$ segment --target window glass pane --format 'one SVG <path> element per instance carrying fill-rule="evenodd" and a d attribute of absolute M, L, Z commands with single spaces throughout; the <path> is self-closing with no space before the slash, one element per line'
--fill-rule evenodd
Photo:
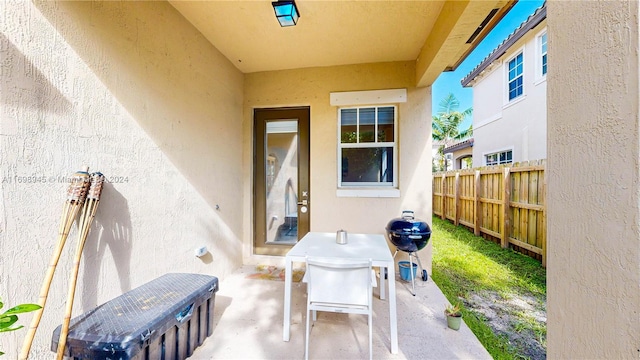
<path fill-rule="evenodd" d="M 342 148 L 342 182 L 365 183 L 369 182 L 392 183 L 393 179 L 393 147 L 382 147 L 378 148 Z"/>
<path fill-rule="evenodd" d="M 509 100 L 513 99 L 516 97 L 517 97 L 516 85 L 515 81 L 510 83 L 509 84 Z"/>
<path fill-rule="evenodd" d="M 344 109 L 340 109 L 340 142 L 338 148 L 340 156 L 340 179 L 339 186 L 349 187 L 368 186 L 392 186 L 395 182 L 393 169 L 394 162 L 396 107 L 392 106 L 378 106 Z M 394 144 L 390 146 L 377 146 L 381 142 Z M 356 144 L 362 144 L 357 147 L 352 147 Z"/>
<path fill-rule="evenodd" d="M 497 154 L 488 154 L 490 155 L 486 155 L 486 164 L 489 165 L 493 165 L 497 163 Z"/>
<path fill-rule="evenodd" d="M 357 121 L 357 109 L 341 109 L 341 143 L 356 143 Z"/>
<path fill-rule="evenodd" d="M 375 108 L 361 108 L 359 114 L 359 142 L 375 142 Z"/>
<path fill-rule="evenodd" d="M 508 77 L 509 81 L 513 80 L 519 76 L 521 76 L 523 71 L 523 61 L 522 53 L 521 53 L 508 62 Z"/>
<path fill-rule="evenodd" d="M 515 70 L 515 69 L 510 67 L 509 74 L 509 79 L 510 81 L 514 79 L 516 75 Z"/>
<path fill-rule="evenodd" d="M 378 109 L 378 142 L 394 142 L 394 107 L 383 107 Z"/>
<path fill-rule="evenodd" d="M 507 151 L 491 154 L 485 156 L 486 161 L 486 165 L 495 165 L 500 164 L 511 163 L 512 161 L 512 151 L 510 150 L 508 151 Z"/>
<path fill-rule="evenodd" d="M 547 54 L 544 54 L 542 57 L 542 73 L 543 75 L 547 73 Z"/>
<path fill-rule="evenodd" d="M 523 80 L 522 76 L 520 76 L 509 83 L 509 100 L 511 100 L 523 94 Z"/>

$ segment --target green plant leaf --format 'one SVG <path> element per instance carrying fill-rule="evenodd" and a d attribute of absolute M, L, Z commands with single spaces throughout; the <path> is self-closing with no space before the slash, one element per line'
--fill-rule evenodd
<path fill-rule="evenodd" d="M 22 304 L 17 306 L 16 306 L 8 310 L 3 314 L 7 315 L 31 312 L 42 308 L 40 306 L 36 304 Z"/>
<path fill-rule="evenodd" d="M 2 332 L 6 332 L 18 330 L 24 327 L 25 326 L 20 325 L 20 326 L 12 328 L 0 328 L 0 333 Z"/>
<path fill-rule="evenodd" d="M 4 352 L 0 351 L 0 356 L 4 355 Z"/>
<path fill-rule="evenodd" d="M 4 315 L 0 316 L 0 332 L 1 330 L 7 328 L 14 324 L 14 323 L 18 321 L 18 317 L 15 315 Z"/>

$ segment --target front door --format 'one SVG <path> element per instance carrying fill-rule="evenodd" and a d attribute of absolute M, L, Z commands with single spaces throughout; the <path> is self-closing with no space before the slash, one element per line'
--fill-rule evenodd
<path fill-rule="evenodd" d="M 295 108 L 254 109 L 254 127 L 255 131 L 254 150 L 254 254 L 284 256 L 293 245 L 309 231 L 310 208 L 309 175 L 309 133 L 310 111 L 308 107 Z"/>

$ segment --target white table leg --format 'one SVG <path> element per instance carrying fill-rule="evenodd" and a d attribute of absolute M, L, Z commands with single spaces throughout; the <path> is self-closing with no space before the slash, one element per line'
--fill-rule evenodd
<path fill-rule="evenodd" d="M 379 298 L 382 300 L 384 300 L 386 296 L 386 286 L 385 284 L 386 280 L 384 277 L 386 272 L 386 268 L 381 266 L 379 270 L 380 270 L 380 291 Z"/>
<path fill-rule="evenodd" d="M 289 341 L 290 339 L 291 308 L 291 298 L 292 276 L 292 260 L 286 256 L 285 265 L 285 280 L 284 303 L 284 310 L 283 333 L 283 341 Z"/>
<path fill-rule="evenodd" d="M 398 354 L 398 346 L 397 323 L 397 313 L 396 294 L 395 271 L 394 263 L 392 262 L 388 267 L 389 293 L 389 301 L 390 323 L 391 351 L 392 354 Z"/>

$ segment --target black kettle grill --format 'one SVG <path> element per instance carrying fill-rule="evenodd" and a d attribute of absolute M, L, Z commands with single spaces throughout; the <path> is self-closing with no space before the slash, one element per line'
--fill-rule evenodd
<path fill-rule="evenodd" d="M 413 271 L 413 263 L 412 259 L 414 255 L 421 270 L 421 276 L 423 281 L 427 281 L 428 275 L 426 270 L 422 266 L 419 258 L 417 252 L 426 246 L 431 236 L 431 230 L 426 222 L 415 219 L 413 211 L 404 210 L 400 218 L 395 218 L 388 223 L 386 229 L 389 240 L 398 248 L 394 254 L 394 259 L 399 250 L 408 253 L 409 257 L 409 264 L 410 268 L 409 272 L 412 283 L 412 295 L 415 295 L 415 281 Z"/>

